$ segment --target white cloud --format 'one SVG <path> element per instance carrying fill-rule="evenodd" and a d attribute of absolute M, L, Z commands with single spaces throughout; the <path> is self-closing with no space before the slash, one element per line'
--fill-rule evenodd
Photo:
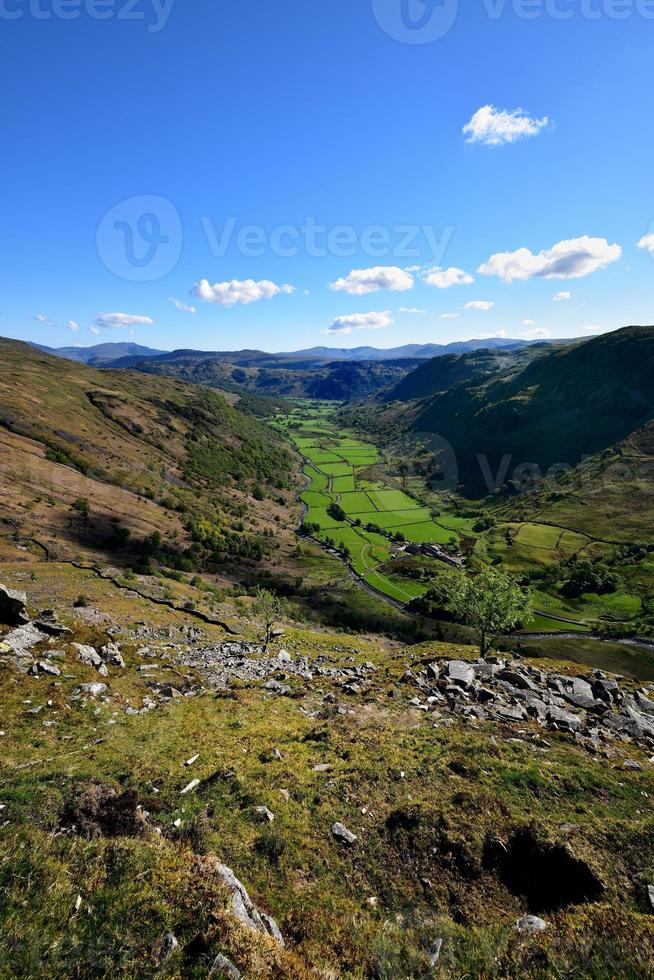
<path fill-rule="evenodd" d="M 100 334 L 100 330 L 99 328 L 92 325 L 88 327 L 90 331 L 91 332 L 95 335 L 99 335 Z"/>
<path fill-rule="evenodd" d="M 523 109 L 507 110 L 499 110 L 491 105 L 485 105 L 477 111 L 463 129 L 463 134 L 467 136 L 467 142 L 472 144 L 479 143 L 490 146 L 498 146 L 510 143 L 539 134 L 550 123 L 547 115 L 541 119 L 532 118 Z"/>
<path fill-rule="evenodd" d="M 443 269 L 439 267 L 435 267 L 426 271 L 423 282 L 427 285 L 442 289 L 446 289 L 458 285 L 468 285 L 474 282 L 474 278 L 463 270 L 455 267 L 451 267 L 447 269 Z"/>
<path fill-rule="evenodd" d="M 535 326 L 536 322 L 535 320 L 531 319 L 526 319 L 522 322 L 524 326 Z"/>
<path fill-rule="evenodd" d="M 353 295 L 365 295 L 385 289 L 398 292 L 410 290 L 414 283 L 413 276 L 406 271 L 395 266 L 379 266 L 374 268 L 353 270 L 345 277 L 341 278 L 330 284 L 330 289 L 334 291 L 343 291 Z"/>
<path fill-rule="evenodd" d="M 240 281 L 235 279 L 228 282 L 210 284 L 206 278 L 193 286 L 193 294 L 203 301 L 210 302 L 228 308 L 240 303 L 245 305 L 265 299 L 270 299 L 281 294 L 290 295 L 295 291 L 295 287 L 288 284 L 279 285 L 269 280 L 256 281 L 251 279 Z"/>
<path fill-rule="evenodd" d="M 483 301 L 479 300 L 477 301 L 473 301 L 465 304 L 464 309 L 469 310 L 483 311 L 487 311 L 491 310 L 495 306 L 494 302 L 488 301 Z"/>
<path fill-rule="evenodd" d="M 151 326 L 155 323 L 150 317 L 116 312 L 113 313 L 97 313 L 95 320 L 95 327 L 102 329 L 126 329 L 136 325 L 144 325 Z"/>
<path fill-rule="evenodd" d="M 423 309 L 413 307 L 411 308 L 401 307 L 398 312 L 402 314 L 411 314 L 420 315 L 428 313 Z"/>
<path fill-rule="evenodd" d="M 451 320 L 456 319 L 460 317 L 460 313 L 444 313 L 440 315 L 440 318 L 446 320 Z"/>
<path fill-rule="evenodd" d="M 583 277 L 604 268 L 621 257 L 623 248 L 617 244 L 611 245 L 606 239 L 583 236 L 577 239 L 562 241 L 548 249 L 535 254 L 525 247 L 513 252 L 499 253 L 492 255 L 488 261 L 479 267 L 478 273 L 488 276 L 496 276 L 508 283 L 514 280 L 527 280 L 535 277 L 547 279 L 570 279 Z"/>
<path fill-rule="evenodd" d="M 553 302 L 569 301 L 572 297 L 572 293 L 568 291 L 562 291 L 555 294 L 553 298 Z"/>
<path fill-rule="evenodd" d="M 384 328 L 393 324 L 393 322 L 390 311 L 382 311 L 357 314 L 353 314 L 336 317 L 331 325 L 326 332 L 330 334 L 350 334 L 353 329 L 366 330 L 366 329 L 375 330 Z"/>
<path fill-rule="evenodd" d="M 525 339 L 532 339 L 547 338 L 551 337 L 551 333 L 547 328 L 538 327 L 524 332 L 522 335 Z"/>
<path fill-rule="evenodd" d="M 173 297 L 169 297 L 169 302 L 176 307 L 179 311 L 191 314 L 196 314 L 196 308 L 185 303 Z"/>
<path fill-rule="evenodd" d="M 654 234 L 649 234 L 640 239 L 638 244 L 638 248 L 649 251 L 650 253 L 654 254 Z"/>
<path fill-rule="evenodd" d="M 69 320 L 66 325 L 68 330 L 72 332 L 78 332 L 80 328 L 78 323 L 73 320 Z"/>
<path fill-rule="evenodd" d="M 34 316 L 35 320 L 45 325 L 50 326 L 54 326 L 54 324 L 46 315 L 42 314 L 38 314 Z"/>
<path fill-rule="evenodd" d="M 475 340 L 502 339 L 508 339 L 508 335 L 506 330 L 503 329 L 495 332 L 480 333 L 470 337 L 462 338 L 464 341 Z"/>

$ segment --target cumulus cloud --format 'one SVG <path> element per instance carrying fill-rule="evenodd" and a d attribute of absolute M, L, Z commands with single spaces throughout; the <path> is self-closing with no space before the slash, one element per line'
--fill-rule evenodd
<path fill-rule="evenodd" d="M 393 322 L 390 311 L 381 311 L 347 315 L 336 317 L 326 332 L 329 334 L 350 334 L 353 329 L 364 330 L 368 329 L 375 330 L 390 326 Z"/>
<path fill-rule="evenodd" d="M 184 302 L 173 297 L 169 297 L 169 302 L 177 309 L 182 312 L 192 314 L 196 314 L 196 308 L 185 303 Z"/>
<path fill-rule="evenodd" d="M 640 239 L 638 244 L 638 248 L 644 250 L 648 251 L 654 255 L 654 234 L 649 234 Z"/>
<path fill-rule="evenodd" d="M 45 325 L 50 326 L 54 326 L 54 324 L 46 315 L 42 314 L 38 314 L 34 316 L 35 320 Z"/>
<path fill-rule="evenodd" d="M 334 291 L 342 291 L 354 295 L 365 295 L 385 289 L 398 292 L 410 290 L 413 286 L 414 282 L 413 276 L 408 272 L 395 266 L 379 266 L 374 268 L 353 270 L 345 277 L 341 278 L 330 284 L 330 289 Z"/>
<path fill-rule="evenodd" d="M 468 310 L 483 311 L 487 311 L 491 310 L 495 306 L 494 302 L 488 301 L 483 301 L 480 300 L 476 301 L 472 301 L 464 305 L 464 309 Z"/>
<path fill-rule="evenodd" d="M 551 332 L 545 328 L 539 327 L 524 332 L 522 335 L 525 339 L 532 339 L 547 338 L 551 337 Z"/>
<path fill-rule="evenodd" d="M 241 281 L 236 279 L 226 282 L 210 284 L 206 278 L 193 286 L 192 293 L 201 300 L 229 308 L 237 304 L 245 305 L 265 299 L 270 299 L 281 294 L 291 294 L 296 291 L 294 286 L 287 284 L 279 285 L 269 280 L 256 281 L 251 279 Z"/>
<path fill-rule="evenodd" d="M 97 313 L 94 324 L 97 329 L 127 329 L 135 325 L 144 326 L 151 326 L 155 324 L 151 317 L 115 312 L 113 313 Z"/>
<path fill-rule="evenodd" d="M 423 282 L 427 285 L 442 289 L 446 289 L 458 285 L 468 285 L 474 282 L 474 278 L 463 270 L 455 267 L 444 269 L 439 267 L 435 267 L 426 271 Z"/>
<path fill-rule="evenodd" d="M 547 116 L 540 119 L 530 117 L 523 109 L 507 110 L 499 110 L 492 105 L 487 105 L 480 108 L 463 128 L 463 133 L 467 138 L 467 142 L 471 144 L 479 143 L 490 146 L 499 146 L 537 135 L 550 124 Z"/>
<path fill-rule="evenodd" d="M 98 335 L 100 334 L 100 330 L 99 328 L 92 325 L 89 328 L 90 332 L 94 334 L 94 335 Z"/>
<path fill-rule="evenodd" d="M 555 294 L 553 298 L 553 302 L 569 301 L 572 297 L 572 293 L 569 291 L 560 291 Z"/>
<path fill-rule="evenodd" d="M 80 328 L 77 322 L 73 320 L 69 320 L 66 325 L 68 330 L 72 332 L 77 332 Z"/>
<path fill-rule="evenodd" d="M 451 320 L 456 319 L 460 317 L 460 313 L 444 313 L 440 315 L 440 318 L 446 320 Z"/>
<path fill-rule="evenodd" d="M 556 279 L 571 279 L 584 277 L 604 268 L 621 257 L 623 248 L 617 244 L 610 244 L 606 239 L 583 236 L 577 239 L 562 241 L 550 248 L 535 254 L 526 248 L 492 255 L 488 261 L 479 267 L 478 273 L 488 276 L 496 276 L 508 283 L 514 280 L 527 280 L 533 278 Z"/>
<path fill-rule="evenodd" d="M 428 313 L 423 309 L 412 307 L 410 308 L 402 307 L 398 309 L 400 314 L 411 314 L 420 315 Z"/>

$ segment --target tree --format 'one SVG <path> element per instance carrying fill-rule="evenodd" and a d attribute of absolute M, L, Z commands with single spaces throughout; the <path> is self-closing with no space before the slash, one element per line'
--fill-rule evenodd
<path fill-rule="evenodd" d="M 478 632 L 481 657 L 486 656 L 489 636 L 504 633 L 514 628 L 517 624 L 530 618 L 532 608 L 530 594 L 519 586 L 514 578 L 498 568 L 487 568 L 472 579 L 464 575 L 454 577 L 447 585 L 447 606 L 459 619 L 471 626 Z"/>
<path fill-rule="evenodd" d="M 276 624 L 283 618 L 287 611 L 287 601 L 280 596 L 266 589 L 258 588 L 255 594 L 255 599 L 252 609 L 253 617 L 262 634 L 264 645 L 264 653 L 267 653 L 272 637 L 273 630 Z"/>

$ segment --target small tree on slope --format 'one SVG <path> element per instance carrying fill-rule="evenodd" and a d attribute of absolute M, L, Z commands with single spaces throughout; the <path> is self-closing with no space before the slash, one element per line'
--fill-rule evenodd
<path fill-rule="evenodd" d="M 262 635 L 264 643 L 264 652 L 268 651 L 272 637 L 272 633 L 275 626 L 284 616 L 287 611 L 287 601 L 280 596 L 266 589 L 258 588 L 255 594 L 255 601 L 252 608 L 252 615 Z"/>
<path fill-rule="evenodd" d="M 530 593 L 522 589 L 510 575 L 496 568 L 490 568 L 483 571 L 473 578 L 461 575 L 451 579 L 447 586 L 447 606 L 458 618 L 478 631 L 481 657 L 487 655 L 489 636 L 505 633 L 531 617 L 532 607 Z"/>

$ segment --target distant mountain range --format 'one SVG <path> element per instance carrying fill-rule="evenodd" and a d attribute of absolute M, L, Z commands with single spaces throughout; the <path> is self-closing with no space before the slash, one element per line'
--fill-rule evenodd
<path fill-rule="evenodd" d="M 273 367 L 283 365 L 291 369 L 296 363 L 304 368 L 309 364 L 322 364 L 335 361 L 384 361 L 414 359 L 425 360 L 444 355 L 474 352 L 478 350 L 521 349 L 544 341 L 529 341 L 507 338 L 488 338 L 442 344 L 412 344 L 386 349 L 365 346 L 348 349 L 319 346 L 292 352 L 266 352 L 258 350 L 222 351 L 202 351 L 191 349 L 180 349 L 170 352 L 146 347 L 133 343 L 106 343 L 85 347 L 69 347 L 53 348 L 37 344 L 32 345 L 45 352 L 86 364 L 122 367 L 132 367 L 128 359 L 153 358 L 164 360 L 192 359 L 196 361 L 208 359 L 214 359 L 241 366 Z"/>
<path fill-rule="evenodd" d="M 150 348 L 133 343 L 106 343 L 85 347 L 78 347 L 72 346 L 68 347 L 54 348 L 34 343 L 30 345 L 44 352 L 70 360 L 85 364 L 96 366 L 127 356 L 156 356 L 166 353 L 160 350 Z"/>

